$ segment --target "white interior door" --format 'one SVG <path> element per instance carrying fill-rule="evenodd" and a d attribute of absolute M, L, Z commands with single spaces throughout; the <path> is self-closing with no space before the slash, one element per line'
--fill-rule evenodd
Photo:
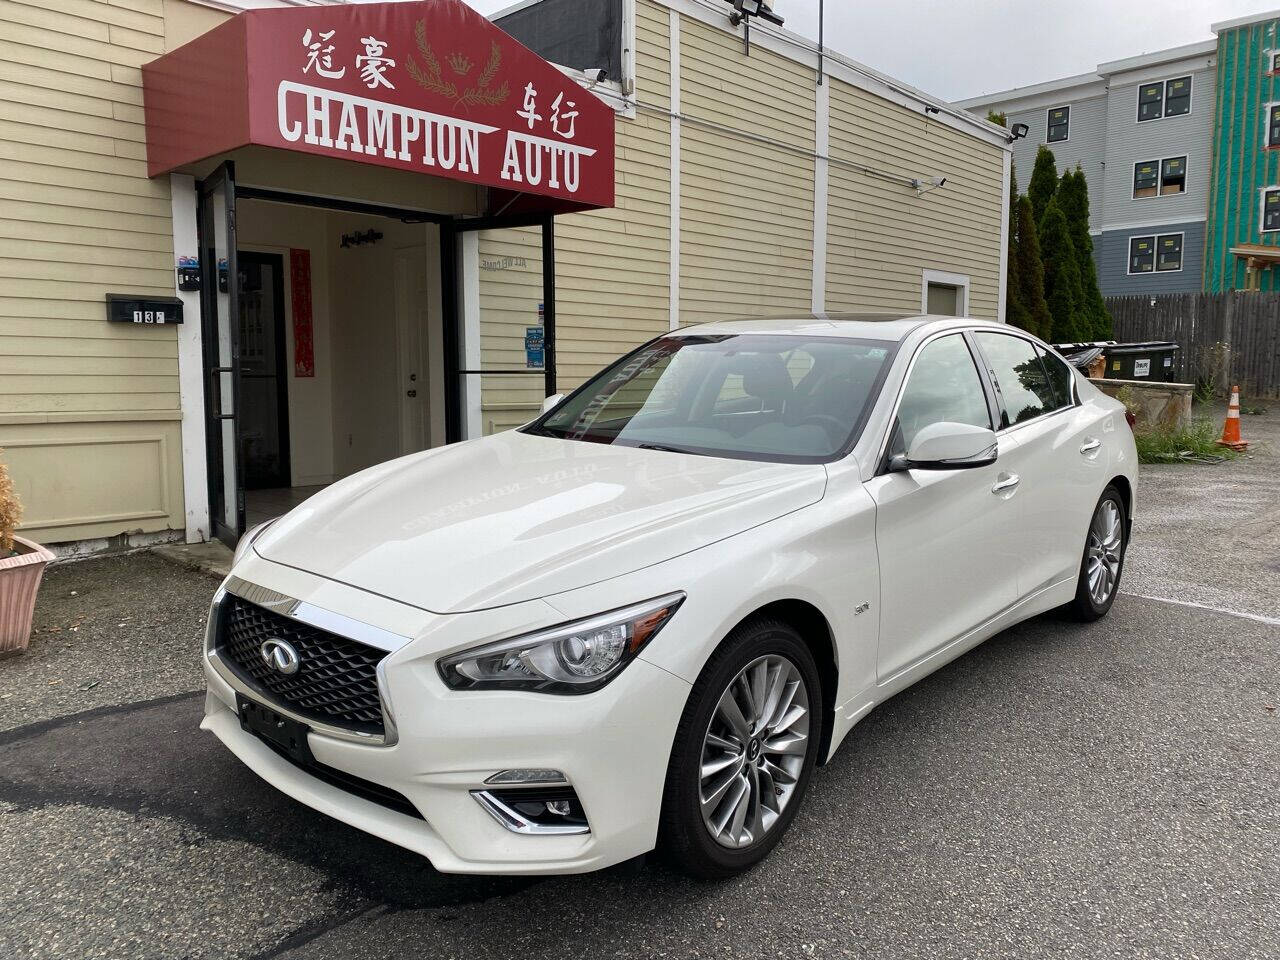
<path fill-rule="evenodd" d="M 395 253 L 395 296 L 398 346 L 398 384 L 400 392 L 401 454 L 408 454 L 424 450 L 428 445 L 428 399 L 430 395 L 426 344 L 429 319 L 427 252 L 424 245 L 397 249 Z"/>

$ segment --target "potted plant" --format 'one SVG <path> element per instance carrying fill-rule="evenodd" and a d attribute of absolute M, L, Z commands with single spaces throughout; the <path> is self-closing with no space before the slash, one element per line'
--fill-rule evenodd
<path fill-rule="evenodd" d="M 15 530 L 21 517 L 21 507 L 4 463 L 0 459 L 0 657 L 20 653 L 28 647 L 36 596 L 45 567 L 55 556 L 43 547 L 16 535 Z"/>

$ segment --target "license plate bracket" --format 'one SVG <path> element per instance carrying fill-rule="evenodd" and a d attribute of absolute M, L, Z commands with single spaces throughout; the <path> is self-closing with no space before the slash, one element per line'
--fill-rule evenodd
<path fill-rule="evenodd" d="M 306 735 L 310 732 L 310 726 L 282 715 L 268 707 L 237 694 L 237 711 L 242 729 L 254 735 L 285 755 L 296 764 L 308 764 L 314 762 Z"/>

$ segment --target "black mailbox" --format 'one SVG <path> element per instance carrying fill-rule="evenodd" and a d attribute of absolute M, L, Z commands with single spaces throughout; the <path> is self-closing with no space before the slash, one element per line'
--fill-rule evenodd
<path fill-rule="evenodd" d="M 144 325 L 170 325 L 183 323 L 183 302 L 177 297 L 141 297 L 123 294 L 107 294 L 107 317 L 110 322 L 129 323 Z"/>

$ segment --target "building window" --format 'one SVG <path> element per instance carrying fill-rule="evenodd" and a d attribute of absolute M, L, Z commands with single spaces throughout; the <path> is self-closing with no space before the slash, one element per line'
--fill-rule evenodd
<path fill-rule="evenodd" d="M 1157 251 L 1156 272 L 1174 272 L 1182 270 L 1183 234 L 1171 234 L 1158 237 Z"/>
<path fill-rule="evenodd" d="M 1269 147 L 1280 147 L 1280 104 L 1275 104 L 1268 107 L 1268 136 L 1267 143 Z"/>
<path fill-rule="evenodd" d="M 1191 113 L 1192 79 L 1191 75 L 1163 81 L 1158 81 L 1140 85 L 1138 89 L 1138 122 L 1185 115 Z"/>
<path fill-rule="evenodd" d="M 1069 123 L 1070 109 L 1068 105 L 1063 107 L 1055 108 L 1048 111 L 1047 120 L 1047 143 L 1065 142 L 1069 139 Z"/>
<path fill-rule="evenodd" d="M 1191 96 L 1192 80 L 1190 76 L 1167 80 L 1165 86 L 1165 117 L 1183 116 L 1191 112 Z"/>
<path fill-rule="evenodd" d="M 1152 236 L 1137 236 L 1130 239 L 1128 274 L 1133 275 L 1148 274 L 1158 272 L 1176 272 L 1182 270 L 1183 233 Z"/>
<path fill-rule="evenodd" d="M 1187 157 L 1166 158 L 1162 161 L 1160 179 L 1160 196 L 1185 193 Z"/>
<path fill-rule="evenodd" d="M 1280 231 L 1280 188 L 1272 188 L 1264 191 L 1262 210 L 1262 232 L 1271 232 Z"/>
<path fill-rule="evenodd" d="M 1134 167 L 1133 198 L 1140 199 L 1185 193 L 1186 187 L 1186 178 L 1187 156 L 1137 162 Z"/>

